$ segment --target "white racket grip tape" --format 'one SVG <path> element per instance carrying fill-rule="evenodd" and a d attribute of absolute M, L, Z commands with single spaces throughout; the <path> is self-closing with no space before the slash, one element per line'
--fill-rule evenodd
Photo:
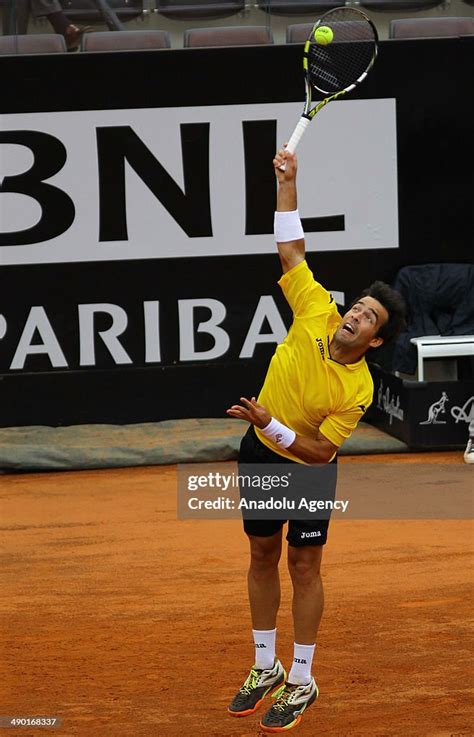
<path fill-rule="evenodd" d="M 306 129 L 311 121 L 305 117 L 301 117 L 287 145 L 286 150 L 293 154 L 295 151 Z"/>
<path fill-rule="evenodd" d="M 294 153 L 306 129 L 311 121 L 305 117 L 301 117 L 293 132 L 289 141 L 285 149 L 292 154 Z M 284 172 L 286 167 L 284 163 L 279 169 Z"/>

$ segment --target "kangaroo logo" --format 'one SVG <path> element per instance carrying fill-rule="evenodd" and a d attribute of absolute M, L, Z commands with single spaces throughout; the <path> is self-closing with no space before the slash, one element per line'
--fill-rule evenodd
<path fill-rule="evenodd" d="M 447 393 L 443 391 L 440 399 L 436 402 L 431 405 L 428 410 L 428 416 L 427 420 L 419 423 L 419 425 L 438 424 L 446 424 L 446 420 L 438 420 L 438 415 L 446 412 L 445 405 L 449 400 Z"/>

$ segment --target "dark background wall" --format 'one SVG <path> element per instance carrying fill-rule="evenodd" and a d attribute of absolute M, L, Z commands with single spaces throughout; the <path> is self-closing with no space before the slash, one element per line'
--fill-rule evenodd
<path fill-rule="evenodd" d="M 57 425 L 91 422 L 136 422 L 189 417 L 219 417 L 241 394 L 257 393 L 275 343 L 257 344 L 252 359 L 239 356 L 261 295 L 272 295 L 287 326 L 291 317 L 276 285 L 280 273 L 277 255 L 255 255 L 13 265 L 0 266 L 0 365 L 0 425 L 45 424 Z M 469 38 L 382 43 L 380 58 L 368 79 L 352 98 L 396 98 L 397 109 L 399 248 L 313 253 L 307 259 L 321 283 L 341 289 L 348 303 L 362 287 L 377 278 L 392 281 L 401 265 L 472 261 L 472 168 L 468 160 L 473 117 L 468 91 L 474 45 Z M 1 113 L 20 113 L 288 102 L 303 99 L 299 48 L 288 46 L 46 57 L 4 57 L 0 62 L 2 77 Z M 212 361 L 180 360 L 178 300 L 210 298 L 225 304 L 226 316 L 221 325 L 230 338 L 226 353 Z M 131 361 L 118 366 L 101 340 L 95 340 L 96 356 L 95 366 L 81 366 L 77 306 L 88 303 L 114 303 L 127 313 L 128 324 L 120 339 Z M 43 306 L 67 364 L 53 369 L 48 355 L 30 355 L 20 369 L 10 367 L 32 306 Z M 160 361 L 146 362 L 144 301 L 159 301 Z M 213 340 L 203 332 L 195 335 L 195 350 L 210 350 Z M 107 315 L 97 316 L 96 330 L 110 326 Z M 197 309 L 194 328 L 209 315 Z M 259 332 L 272 332 L 266 322 Z"/>

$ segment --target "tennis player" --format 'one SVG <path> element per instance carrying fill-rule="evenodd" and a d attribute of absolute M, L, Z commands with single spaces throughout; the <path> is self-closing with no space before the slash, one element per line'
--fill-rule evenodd
<path fill-rule="evenodd" d="M 405 308 L 402 297 L 383 282 L 377 281 L 364 291 L 341 319 L 331 294 L 315 281 L 306 261 L 304 236 L 297 208 L 296 157 L 283 149 L 277 153 L 273 162 L 278 183 L 275 235 L 283 272 L 279 284 L 293 312 L 293 322 L 288 334 L 273 356 L 259 398 L 244 398 L 227 410 L 228 415 L 250 422 L 250 426 L 241 443 L 239 461 L 243 463 L 290 463 L 319 464 L 335 461 L 338 449 L 351 434 L 373 398 L 373 383 L 364 357 L 367 351 L 394 337 L 403 328 Z M 289 521 L 286 538 L 288 542 L 288 566 L 293 588 L 294 656 L 288 676 L 276 655 L 276 619 L 280 601 L 279 563 L 282 547 L 282 528 L 286 521 L 246 519 L 243 526 L 250 542 L 250 565 L 248 575 L 248 588 L 255 647 L 255 664 L 227 709 L 232 716 L 241 717 L 254 713 L 270 691 L 276 699 L 259 723 L 264 732 L 286 731 L 300 723 L 303 713 L 318 697 L 318 688 L 311 673 L 317 633 L 323 610 L 323 590 L 320 572 L 323 546 L 326 542 L 329 521 Z M 284 173 L 280 168 L 284 161 L 286 165 Z"/>

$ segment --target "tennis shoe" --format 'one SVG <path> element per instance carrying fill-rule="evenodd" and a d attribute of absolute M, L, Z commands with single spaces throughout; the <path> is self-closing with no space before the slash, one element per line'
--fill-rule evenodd
<path fill-rule="evenodd" d="M 263 731 L 274 733 L 286 731 L 295 727 L 300 723 L 304 711 L 317 699 L 319 692 L 315 681 L 312 677 L 308 685 L 296 685 L 285 682 L 279 690 L 274 694 L 275 702 L 262 719 L 259 726 Z"/>
<path fill-rule="evenodd" d="M 248 676 L 228 707 L 228 711 L 232 716 L 239 717 L 243 717 L 254 713 L 261 705 L 264 699 L 269 692 L 279 687 L 286 680 L 286 673 L 280 661 L 275 657 L 274 667 L 267 669 L 260 669 L 253 666 Z"/>
<path fill-rule="evenodd" d="M 464 454 L 464 461 L 469 464 L 474 464 L 474 435 L 473 437 L 469 437 L 467 445 Z"/>

